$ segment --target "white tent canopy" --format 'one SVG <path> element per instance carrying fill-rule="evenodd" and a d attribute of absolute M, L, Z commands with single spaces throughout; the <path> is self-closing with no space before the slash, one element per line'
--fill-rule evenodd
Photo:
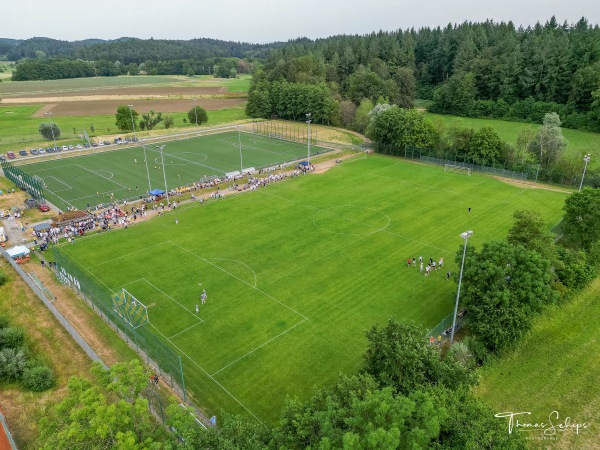
<path fill-rule="evenodd" d="M 14 247 L 6 250 L 10 257 L 13 258 L 20 256 L 28 255 L 30 252 L 28 248 L 24 246 L 16 246 Z"/>

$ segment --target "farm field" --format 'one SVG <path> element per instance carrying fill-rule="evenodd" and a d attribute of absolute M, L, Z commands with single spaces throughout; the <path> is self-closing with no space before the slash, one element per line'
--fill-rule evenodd
<path fill-rule="evenodd" d="M 425 114 L 428 119 L 433 122 L 442 122 L 446 129 L 454 126 L 467 127 L 473 128 L 477 130 L 484 127 L 491 127 L 497 132 L 501 139 L 515 146 L 517 140 L 518 134 L 522 129 L 527 128 L 537 131 L 542 126 L 538 124 L 490 119 L 484 119 L 435 114 L 426 112 Z M 600 167 L 600 134 L 564 128 L 563 127 L 562 132 L 568 144 L 566 151 L 567 154 L 575 157 L 581 157 L 588 153 L 592 154 L 592 158 L 590 164 L 591 167 Z"/>
<path fill-rule="evenodd" d="M 555 436 L 551 436 L 553 448 L 596 448 L 598 433 L 598 410 L 600 406 L 600 373 L 598 359 L 590 356 L 600 354 L 600 343 L 595 332 L 600 311 L 600 277 L 566 304 L 551 309 L 535 320 L 533 328 L 510 354 L 498 359 L 481 370 L 481 383 L 475 390 L 496 411 L 527 411 L 533 413 L 522 422 L 547 422 L 550 413 L 557 410 L 559 417 L 552 418 L 555 424 L 563 423 L 568 416 L 572 423 L 587 423 L 588 427 L 577 433 L 573 430 L 557 432 Z M 541 432 L 530 441 L 532 448 L 548 448 L 548 440 L 535 440 Z"/>
<path fill-rule="evenodd" d="M 456 272 L 455 253 L 462 242 L 458 234 L 469 229 L 475 232 L 468 244 L 478 247 L 488 240 L 506 237 L 515 209 L 538 209 L 550 228 L 560 220 L 566 194 L 511 185 L 489 177 L 444 172 L 442 167 L 432 167 L 380 156 L 347 160 L 324 174 L 301 176 L 248 193 L 206 203 L 189 203 L 170 213 L 130 228 L 78 239 L 77 245 L 63 245 L 59 249 L 105 288 L 106 299 L 124 287 L 148 308 L 149 323 L 145 324 L 182 356 L 187 388 L 197 404 L 211 414 L 246 413 L 263 422 L 274 422 L 287 395 L 309 398 L 315 386 L 331 385 L 341 373 L 353 373 L 360 367 L 366 344 L 365 331 L 376 323 L 383 324 L 391 316 L 431 328 L 453 310 L 456 285 L 445 280 L 445 270 Z M 444 269 L 425 277 L 406 265 L 407 257 L 445 258 Z M 207 290 L 208 301 L 195 313 L 202 289 Z"/>
<path fill-rule="evenodd" d="M 31 176 L 39 176 L 45 182 L 45 195 L 47 200 L 64 210 L 70 207 L 82 209 L 111 201 L 111 194 L 114 200 L 137 199 L 154 189 L 165 189 L 160 150 L 154 145 L 125 148 L 24 165 L 19 168 Z M 228 172 L 240 171 L 242 162 L 244 168 L 257 168 L 289 162 L 305 157 L 307 153 L 306 144 L 266 138 L 257 135 L 232 131 L 181 140 L 166 142 L 163 152 L 166 182 L 169 189 L 186 185 L 204 179 L 222 178 Z M 315 154 L 326 150 L 313 146 L 311 152 Z M 148 173 L 144 163 L 145 157 L 148 161 Z M 240 142 L 242 147 L 242 161 L 240 160 Z"/>

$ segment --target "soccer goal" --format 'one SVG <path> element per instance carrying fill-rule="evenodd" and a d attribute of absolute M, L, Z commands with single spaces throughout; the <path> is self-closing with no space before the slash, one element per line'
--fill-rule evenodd
<path fill-rule="evenodd" d="M 462 166 L 449 164 L 445 164 L 444 172 L 448 172 L 461 173 L 466 175 L 469 176 L 471 175 L 471 168 L 466 167 Z"/>
<path fill-rule="evenodd" d="M 126 290 L 122 288 L 121 292 L 116 293 L 112 296 L 113 308 L 118 315 L 134 329 L 142 326 L 149 322 L 147 308 L 146 306 Z"/>

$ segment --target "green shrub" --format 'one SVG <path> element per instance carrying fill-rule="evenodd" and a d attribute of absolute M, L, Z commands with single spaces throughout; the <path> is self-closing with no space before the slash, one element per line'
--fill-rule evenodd
<path fill-rule="evenodd" d="M 24 371 L 23 380 L 24 385 L 29 389 L 35 392 L 40 392 L 52 388 L 55 384 L 55 378 L 50 368 L 44 365 L 39 365 L 32 368 L 29 368 Z"/>
<path fill-rule="evenodd" d="M 478 365 L 482 365 L 488 362 L 491 357 L 491 353 L 487 348 L 485 344 L 473 336 L 468 336 L 461 342 L 467 346 L 471 353 L 471 355 L 475 360 Z"/>
<path fill-rule="evenodd" d="M 4 329 L 4 328 L 8 327 L 9 323 L 9 319 L 5 316 L 0 316 L 0 330 Z"/>
<path fill-rule="evenodd" d="M 14 348 L 6 348 L 0 351 L 0 379 L 11 381 L 21 379 L 27 363 L 27 358 L 22 350 Z"/>
<path fill-rule="evenodd" d="M 0 271 L 0 286 L 4 285 L 7 281 L 7 277 L 6 274 L 2 271 Z"/>
<path fill-rule="evenodd" d="M 24 345 L 25 339 L 25 332 L 22 328 L 12 327 L 8 327 L 0 329 L 0 349 L 7 348 L 18 348 Z"/>

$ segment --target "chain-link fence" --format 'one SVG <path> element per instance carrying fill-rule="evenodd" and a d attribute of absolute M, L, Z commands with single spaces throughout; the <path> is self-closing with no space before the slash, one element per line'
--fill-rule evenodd
<path fill-rule="evenodd" d="M 432 342 L 436 342 L 440 343 L 450 339 L 453 324 L 454 312 L 445 317 L 433 328 L 426 334 L 426 338 L 427 338 Z M 466 311 L 464 310 L 457 314 L 457 316 L 455 328 L 455 332 L 460 329 L 463 323 L 464 317 Z"/>
<path fill-rule="evenodd" d="M 149 324 L 135 328 L 122 318 L 113 306 L 112 298 L 113 292 L 101 284 L 88 274 L 75 262 L 61 251 L 59 247 L 54 246 L 53 250 L 55 261 L 55 268 L 58 279 L 64 284 L 74 289 L 137 353 L 142 356 L 147 363 L 156 370 L 157 374 L 161 376 L 164 381 L 186 401 L 186 396 L 183 370 L 180 356 L 173 351 L 170 346 L 152 331 Z"/>
<path fill-rule="evenodd" d="M 2 161 L 1 166 L 5 177 L 12 181 L 16 185 L 20 188 L 26 191 L 36 200 L 41 203 L 45 202 L 44 195 L 44 190 L 43 181 L 38 177 L 29 175 L 18 168 L 8 161 Z"/>

